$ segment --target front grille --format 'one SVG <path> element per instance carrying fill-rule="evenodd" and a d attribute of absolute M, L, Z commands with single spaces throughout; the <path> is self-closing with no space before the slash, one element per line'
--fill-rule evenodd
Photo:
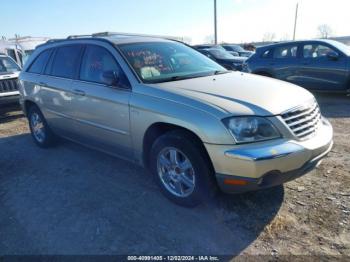
<path fill-rule="evenodd" d="M 0 93 L 4 93 L 9 92 L 18 91 L 18 79 L 16 78 L 12 79 L 10 79 L 0 80 Z"/>
<path fill-rule="evenodd" d="M 314 102 L 307 104 L 309 105 L 299 107 L 286 112 L 286 113 L 282 114 L 282 118 L 294 134 L 297 137 L 301 139 L 305 139 L 315 134 L 317 131 L 321 119 L 321 115 L 319 107 L 316 101 L 312 101 Z"/>

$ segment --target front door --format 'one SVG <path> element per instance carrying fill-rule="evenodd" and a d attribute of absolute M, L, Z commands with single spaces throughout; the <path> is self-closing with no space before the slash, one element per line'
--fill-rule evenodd
<path fill-rule="evenodd" d="M 290 82 L 296 84 L 298 84 L 299 73 L 298 68 L 299 63 L 298 52 L 298 44 L 290 44 L 276 47 L 273 51 L 272 58 L 274 59 L 269 59 L 269 65 L 272 69 L 274 78 L 275 77 L 278 79 Z"/>
<path fill-rule="evenodd" d="M 347 65 L 347 61 L 345 57 L 337 51 L 330 46 L 323 44 L 315 42 L 316 43 L 304 44 L 302 51 L 302 59 L 300 73 L 300 80 L 303 86 L 309 89 L 318 90 L 341 90 L 345 88 L 347 76 L 347 71 L 346 69 Z M 333 57 L 330 57 L 329 54 L 333 54 Z"/>
<path fill-rule="evenodd" d="M 113 50 L 108 50 L 108 47 L 96 45 L 87 45 L 85 49 L 81 64 L 79 78 L 72 83 L 73 94 L 73 101 L 77 132 L 79 135 L 79 141 L 83 143 L 107 152 L 123 157 L 128 158 L 132 156 L 132 150 L 130 132 L 129 109 L 129 102 L 131 90 L 127 80 L 115 58 L 112 54 Z M 117 74 L 119 81 L 113 84 L 107 84 L 104 78 L 106 72 L 113 72 Z"/>

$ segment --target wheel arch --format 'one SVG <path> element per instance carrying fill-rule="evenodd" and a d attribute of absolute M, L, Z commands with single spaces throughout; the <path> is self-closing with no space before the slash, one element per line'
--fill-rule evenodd
<path fill-rule="evenodd" d="M 25 100 L 23 104 L 23 111 L 25 115 L 26 116 L 27 116 L 29 108 L 33 106 L 35 106 L 39 108 L 40 109 L 39 107 L 34 101 L 30 100 Z"/>
<path fill-rule="evenodd" d="M 204 156 L 208 162 L 211 169 L 214 173 L 214 167 L 207 151 L 202 140 L 196 133 L 189 129 L 178 125 L 164 122 L 157 122 L 149 126 L 144 135 L 143 140 L 142 155 L 142 159 L 144 167 L 149 168 L 149 159 L 152 146 L 158 137 L 172 131 L 180 131 L 184 132 L 184 134 L 190 138 L 198 145 L 199 149 L 203 152 Z"/>

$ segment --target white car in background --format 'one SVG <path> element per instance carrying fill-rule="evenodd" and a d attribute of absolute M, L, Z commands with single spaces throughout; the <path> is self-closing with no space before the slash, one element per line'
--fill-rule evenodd
<path fill-rule="evenodd" d="M 27 36 L 23 37 L 19 37 L 10 39 L 8 39 L 11 43 L 19 45 L 23 51 L 23 59 L 22 63 L 24 66 L 24 64 L 28 59 L 30 55 L 34 52 L 35 48 L 39 45 L 46 43 L 46 42 L 51 39 L 47 37 L 38 37 Z"/>
<path fill-rule="evenodd" d="M 18 83 L 18 78 L 20 71 L 21 70 L 19 66 L 13 59 L 6 55 L 2 54 L 0 54 L 0 104 L 8 103 L 17 102 L 19 98 Z"/>
<path fill-rule="evenodd" d="M 3 54 L 8 56 L 12 58 L 16 63 L 22 67 L 24 63 L 23 64 L 23 59 L 25 55 L 25 54 L 22 48 L 19 44 L 9 42 L 9 41 L 4 40 L 0 40 L 0 54 Z"/>

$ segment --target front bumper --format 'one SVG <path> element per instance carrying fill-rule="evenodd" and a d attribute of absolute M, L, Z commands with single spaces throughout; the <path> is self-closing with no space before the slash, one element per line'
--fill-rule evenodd
<path fill-rule="evenodd" d="M 17 91 L 13 91 L 15 92 L 0 93 L 0 103 L 1 105 L 13 103 L 18 103 L 19 101 L 19 92 Z"/>
<path fill-rule="evenodd" d="M 317 166 L 321 160 L 331 149 L 333 145 L 333 129 L 327 120 L 323 120 L 321 127 L 313 138 L 305 141 L 301 141 L 286 139 L 282 139 L 260 143 L 233 146 L 205 144 L 206 148 L 213 163 L 218 184 L 222 191 L 232 193 L 237 193 L 275 186 L 299 177 L 307 173 Z"/>

